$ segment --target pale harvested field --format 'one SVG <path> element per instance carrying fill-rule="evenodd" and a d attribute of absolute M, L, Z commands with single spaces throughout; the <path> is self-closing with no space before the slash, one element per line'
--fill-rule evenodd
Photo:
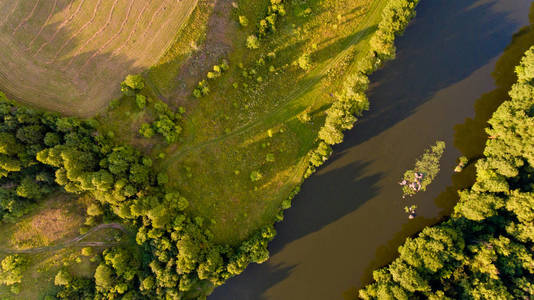
<path fill-rule="evenodd" d="M 104 110 L 109 101 L 120 94 L 119 84 L 127 74 L 140 72 L 156 63 L 173 41 L 177 32 L 192 12 L 198 0 L 0 0 L 0 89 L 16 99 L 37 106 L 71 115 L 90 116 Z"/>

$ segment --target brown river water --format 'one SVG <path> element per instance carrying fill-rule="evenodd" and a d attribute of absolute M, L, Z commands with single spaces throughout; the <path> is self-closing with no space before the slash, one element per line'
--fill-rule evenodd
<path fill-rule="evenodd" d="M 486 136 L 483 129 L 492 113 L 507 96 L 507 92 L 515 79 L 513 72 L 522 55 L 534 42 L 534 31 L 529 25 L 530 0 L 422 0 L 418 8 L 416 18 L 397 42 L 398 57 L 370 77 L 373 83 L 369 95 L 371 107 L 351 131 L 346 133 L 345 141 L 334 149 L 334 155 L 320 170 L 305 182 L 300 193 L 293 201 L 293 207 L 286 211 L 285 220 L 276 226 L 278 234 L 270 245 L 271 257 L 265 264 L 249 266 L 245 272 L 214 291 L 209 300 L 243 300 L 254 299 L 297 300 L 352 299 L 363 285 L 370 282 L 372 270 L 388 263 L 395 258 L 397 249 L 407 237 L 416 233 L 426 226 L 438 222 L 449 214 L 457 199 L 456 190 L 472 185 L 474 171 L 472 164 L 459 174 L 452 172 L 460 154 L 475 158 L 481 155 Z M 425 192 L 405 200 L 401 199 L 401 189 L 398 183 L 404 171 L 412 167 L 416 158 L 436 140 L 443 140 L 448 144 L 441 162 L 441 172 Z M 404 205 L 418 204 L 417 217 L 410 221 L 403 210 Z"/>

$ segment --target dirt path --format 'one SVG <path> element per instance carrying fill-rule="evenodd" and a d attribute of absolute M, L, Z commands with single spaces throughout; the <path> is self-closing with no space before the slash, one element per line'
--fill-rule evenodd
<path fill-rule="evenodd" d="M 117 242 L 83 242 L 81 241 L 91 234 L 104 229 L 111 228 L 119 230 L 126 234 L 130 234 L 121 224 L 115 223 L 110 223 L 108 224 L 102 224 L 95 227 L 91 229 L 86 233 L 79 236 L 56 245 L 51 246 L 41 247 L 26 249 L 8 249 L 0 248 L 0 254 L 33 254 L 52 251 L 56 251 L 64 248 L 71 247 L 109 247 L 114 246 L 120 244 Z"/>
<path fill-rule="evenodd" d="M 382 9 L 386 3 L 385 0 L 375 1 L 369 10 L 368 14 L 354 31 L 359 31 L 349 43 L 346 49 L 333 58 L 320 65 L 306 76 L 311 80 L 302 80 L 306 83 L 299 86 L 289 93 L 284 104 L 268 113 L 263 117 L 243 125 L 231 132 L 199 143 L 185 146 L 181 150 L 174 153 L 169 157 L 167 166 L 171 167 L 173 162 L 180 159 L 184 155 L 192 151 L 198 150 L 210 145 L 239 135 L 247 131 L 265 124 L 272 125 L 286 121 L 288 113 L 291 113 L 296 101 L 306 94 L 312 91 L 317 84 L 326 76 L 329 70 L 345 58 L 351 50 L 351 46 L 355 46 L 371 32 L 374 30 L 372 23 L 376 21 L 382 13 Z"/>

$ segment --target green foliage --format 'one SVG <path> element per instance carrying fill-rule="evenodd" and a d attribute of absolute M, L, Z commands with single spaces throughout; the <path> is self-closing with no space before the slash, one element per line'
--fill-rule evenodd
<path fill-rule="evenodd" d="M 534 239 L 534 170 L 532 166 L 534 154 L 534 116 L 528 115 L 534 95 L 534 48 L 532 46 L 516 69 L 518 80 L 510 93 L 511 99 L 500 106 L 489 121 L 488 133 L 495 138 L 487 140 L 484 157 L 476 163 L 476 182 L 470 189 L 459 192 L 460 202 L 455 206 L 453 216 L 441 224 L 424 229 L 417 237 L 408 239 L 399 249 L 400 256 L 391 264 L 373 273 L 375 282 L 360 290 L 360 297 L 367 299 L 380 299 L 388 297 L 443 299 L 529 299 L 534 297 L 534 256 L 532 250 Z"/>
<path fill-rule="evenodd" d="M 4 258 L 0 264 L 1 268 L 0 271 L 0 284 L 10 286 L 15 285 L 22 282 L 23 273 L 27 265 L 27 260 L 20 255 L 14 254 L 16 255 L 9 255 Z"/>
<path fill-rule="evenodd" d="M 201 97 L 206 95 L 209 94 L 210 90 L 208 84 L 209 83 L 205 80 L 203 80 L 199 82 L 197 86 L 193 92 L 193 96 L 197 98 L 201 98 Z"/>
<path fill-rule="evenodd" d="M 146 101 L 146 96 L 145 96 L 141 94 L 137 94 L 136 97 L 136 105 L 137 105 L 139 109 L 144 109 L 146 105 L 147 99 Z"/>
<path fill-rule="evenodd" d="M 152 124 L 144 123 L 143 123 L 140 128 L 139 130 L 139 134 L 146 138 L 151 138 L 153 135 L 154 137 L 155 132 L 151 125 Z"/>
<path fill-rule="evenodd" d="M 247 48 L 252 49 L 259 49 L 260 45 L 260 42 L 257 36 L 255 35 L 250 35 L 247 37 L 246 44 Z"/>
<path fill-rule="evenodd" d="M 248 18 L 245 16 L 241 15 L 240 17 L 239 15 L 239 22 L 242 27 L 247 27 L 249 23 Z"/>
<path fill-rule="evenodd" d="M 263 177 L 263 175 L 258 171 L 253 171 L 252 173 L 251 171 L 250 178 L 252 182 L 253 180 L 253 182 L 261 180 Z"/>
<path fill-rule="evenodd" d="M 258 37 L 265 37 L 268 33 L 275 32 L 277 28 L 275 27 L 279 17 L 287 15 L 284 7 L 283 0 L 270 0 L 270 4 L 268 8 L 267 14 L 264 18 L 259 21 L 258 28 Z M 255 49 L 257 48 L 252 48 L 248 47 L 251 49 Z M 248 45 L 248 39 L 247 41 L 247 47 Z"/>
<path fill-rule="evenodd" d="M 121 91 L 124 95 L 129 96 L 133 96 L 137 93 L 144 88 L 144 81 L 142 76 L 140 75 L 128 75 L 125 79 L 121 84 Z"/>
<path fill-rule="evenodd" d="M 414 168 L 405 172 L 403 176 L 403 183 L 402 188 L 403 192 L 403 196 L 412 196 L 420 191 L 426 191 L 426 187 L 433 181 L 439 172 L 440 168 L 440 160 L 445 149 L 445 144 L 443 141 L 439 141 L 429 149 L 426 149 L 423 155 L 417 159 Z M 416 178 L 419 174 L 422 178 Z"/>
<path fill-rule="evenodd" d="M 54 280 L 54 284 L 60 286 L 68 286 L 71 284 L 72 280 L 72 276 L 65 270 L 60 270 L 56 275 Z"/>

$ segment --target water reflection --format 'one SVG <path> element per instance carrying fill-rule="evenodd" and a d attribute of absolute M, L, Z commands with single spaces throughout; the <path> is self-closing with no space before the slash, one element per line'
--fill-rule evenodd
<path fill-rule="evenodd" d="M 517 79 L 514 71 L 524 54 L 534 43 L 534 3 L 531 4 L 529 18 L 530 24 L 520 29 L 513 37 L 511 42 L 506 48 L 495 64 L 495 68 L 491 75 L 494 79 L 496 88 L 490 92 L 482 95 L 474 104 L 475 114 L 474 118 L 466 118 L 464 123 L 454 125 L 454 146 L 472 162 L 481 157 L 488 137 L 485 131 L 488 121 L 500 104 L 509 99 L 508 92 Z M 442 210 L 437 218 L 428 218 L 418 217 L 412 222 L 403 225 L 402 230 L 393 237 L 388 244 L 378 248 L 376 252 L 377 259 L 371 263 L 365 272 L 361 281 L 366 284 L 372 280 L 372 271 L 384 263 L 391 261 L 397 256 L 397 252 L 391 252 L 396 246 L 402 244 L 405 238 L 419 232 L 420 228 L 437 223 L 440 219 L 449 215 L 457 201 L 458 197 L 457 191 L 470 187 L 475 181 L 475 168 L 473 162 L 460 173 L 452 173 L 452 185 L 446 187 L 444 191 L 435 198 L 435 204 Z M 354 298 L 357 291 L 355 287 L 346 292 L 349 298 Z"/>
<path fill-rule="evenodd" d="M 473 101 L 493 87 L 489 74 L 497 57 L 502 54 L 512 35 L 519 27 L 516 16 L 531 4 L 526 0 L 485 0 L 477 1 L 455 0 L 421 1 L 416 20 L 398 42 L 398 58 L 373 76 L 374 88 L 370 95 L 372 108 L 347 136 L 345 142 L 336 148 L 334 156 L 319 172 L 306 181 L 292 208 L 287 211 L 285 220 L 277 225 L 278 235 L 270 246 L 272 257 L 266 264 L 252 265 L 242 274 L 216 290 L 210 299 L 339 299 L 344 290 L 355 285 L 345 296 L 351 297 L 361 285 L 369 281 L 371 270 L 392 260 L 405 238 L 438 221 L 454 204 L 458 187 L 464 187 L 472 167 L 450 178 L 455 159 L 460 152 L 453 147 L 456 133 L 452 129 L 455 124 L 466 123 L 464 117 L 473 115 Z M 441 174 L 422 197 L 417 200 L 421 207 L 416 219 L 409 222 L 401 208 L 407 204 L 400 201 L 400 189 L 397 183 L 403 171 L 412 166 L 414 158 L 427 146 L 438 139 L 448 141 L 448 149 L 443 160 Z M 465 80 L 475 76 L 474 82 Z M 453 88 L 453 92 L 441 92 Z"/>

